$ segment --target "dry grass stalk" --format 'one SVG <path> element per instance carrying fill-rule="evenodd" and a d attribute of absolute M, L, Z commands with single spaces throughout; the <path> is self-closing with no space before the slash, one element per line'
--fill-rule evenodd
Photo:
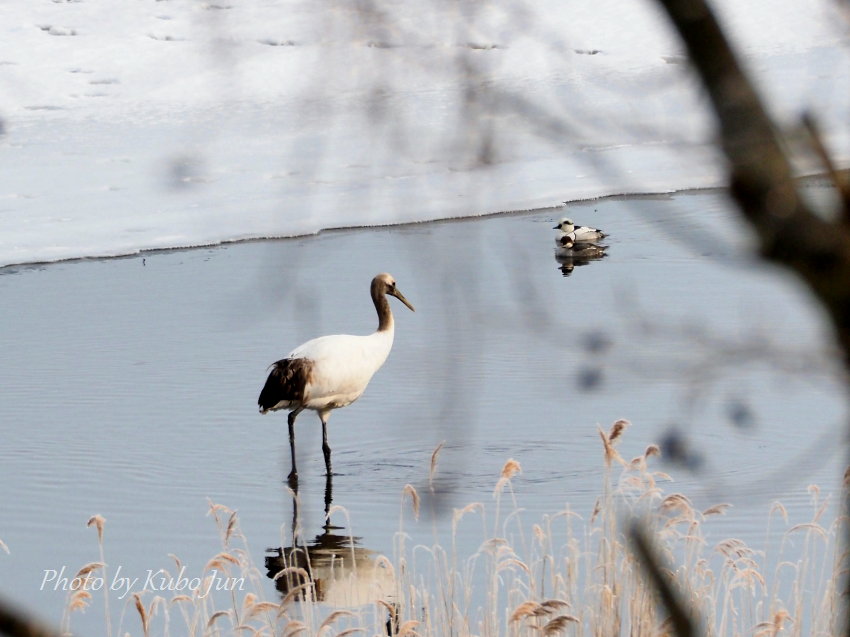
<path fill-rule="evenodd" d="M 204 571 L 213 570 L 226 571 L 228 568 L 227 563 L 234 564 L 232 565 L 240 566 L 240 562 L 237 558 L 230 554 L 225 552 L 221 552 L 208 561 L 204 568 Z"/>
<path fill-rule="evenodd" d="M 467 505 L 461 509 L 454 509 L 453 514 L 453 530 L 456 530 L 457 525 L 462 518 L 468 513 L 473 512 L 477 512 L 481 513 L 485 510 L 483 504 L 476 502 Z"/>
<path fill-rule="evenodd" d="M 102 568 L 106 565 L 102 562 L 92 562 L 82 567 L 76 574 L 72 580 L 70 586 L 71 590 L 76 590 L 80 588 L 85 589 L 89 587 L 89 575 L 94 571 Z"/>
<path fill-rule="evenodd" d="M 590 523 L 593 524 L 601 511 L 601 499 L 597 497 L 590 519 Z"/>
<path fill-rule="evenodd" d="M 243 617 L 250 613 L 251 609 L 254 607 L 257 602 L 257 597 L 254 593 L 248 592 L 243 599 L 242 606 L 242 610 L 241 614 Z"/>
<path fill-rule="evenodd" d="M 389 558 L 384 555 L 379 555 L 375 560 L 375 568 L 384 568 L 390 579 L 395 580 L 395 569 L 392 563 Z"/>
<path fill-rule="evenodd" d="M 550 599 L 542 602 L 541 607 L 550 613 L 563 608 L 569 608 L 570 604 L 566 601 L 555 599 Z"/>
<path fill-rule="evenodd" d="M 231 509 L 224 505 L 215 503 L 208 499 L 208 503 L 209 509 L 206 515 L 212 515 L 217 522 L 219 521 L 218 513 L 223 512 L 229 514 L 234 513 Z"/>
<path fill-rule="evenodd" d="M 73 592 L 68 603 L 68 610 L 72 612 L 75 611 L 84 611 L 88 606 L 92 597 L 92 595 L 87 590 L 81 589 Z"/>
<path fill-rule="evenodd" d="M 733 559 L 749 558 L 753 552 L 742 540 L 731 538 L 718 543 L 715 547 L 715 550 L 727 557 Z"/>
<path fill-rule="evenodd" d="M 546 541 L 547 537 L 546 533 L 540 525 L 535 523 L 532 527 L 532 531 L 537 541 L 542 544 Z"/>
<path fill-rule="evenodd" d="M 513 459 L 509 459 L 504 465 L 501 472 L 501 478 L 510 479 L 522 471 L 520 463 Z"/>
<path fill-rule="evenodd" d="M 224 505 L 212 502 L 209 498 L 207 500 L 209 508 L 207 515 L 212 515 L 221 534 L 223 544 L 227 546 L 231 536 L 235 532 L 237 520 L 237 516 L 235 511 Z M 227 515 L 227 523 L 223 525 L 220 513 Z"/>
<path fill-rule="evenodd" d="M 522 471 L 520 463 L 511 458 L 506 462 L 501 471 L 500 478 L 494 490 L 494 495 L 500 493 L 504 487 L 514 476 Z"/>
<path fill-rule="evenodd" d="M 608 437 L 609 442 L 613 444 L 625 431 L 625 429 L 631 425 L 630 421 L 624 419 L 620 419 L 614 422 L 609 432 Z"/>
<path fill-rule="evenodd" d="M 608 434 L 607 434 L 600 428 L 598 428 L 598 432 L 603 443 L 605 463 L 606 467 L 610 467 L 614 460 L 623 465 L 626 464 L 620 455 L 615 449 L 613 444 Z"/>
<path fill-rule="evenodd" d="M 147 611 L 144 606 L 139 593 L 132 593 L 135 601 L 135 606 L 140 616 L 141 621 L 143 630 L 143 634 L 147 637 L 149 633 L 149 616 Z"/>
<path fill-rule="evenodd" d="M 336 634 L 335 637 L 346 637 L 353 634 L 361 632 L 365 632 L 364 628 L 353 627 L 344 630 Z"/>
<path fill-rule="evenodd" d="M 228 544 L 233 533 L 236 528 L 237 520 L 237 516 L 236 512 L 232 512 L 229 517 L 225 532 L 224 539 L 225 546 Z"/>
<path fill-rule="evenodd" d="M 432 453 L 431 457 L 429 475 L 429 483 L 433 486 L 433 481 L 436 474 L 438 456 L 444 445 L 445 445 L 445 441 L 441 441 L 437 446 Z"/>
<path fill-rule="evenodd" d="M 394 637 L 405 637 L 409 635 L 414 636 L 419 635 L 414 629 L 421 623 L 416 620 L 409 620 L 401 624 L 398 631 Z"/>
<path fill-rule="evenodd" d="M 580 620 L 576 617 L 572 615 L 561 615 L 556 617 L 543 626 L 540 630 L 544 636 L 554 635 L 566 630 L 570 623 L 580 623 Z"/>
<path fill-rule="evenodd" d="M 174 560 L 178 573 L 182 568 L 182 561 L 174 554 L 169 552 L 168 556 Z"/>
<path fill-rule="evenodd" d="M 790 535 L 792 533 L 802 530 L 808 530 L 815 531 L 824 540 L 828 539 L 828 534 L 824 528 L 818 524 L 811 522 L 809 523 L 801 523 L 794 526 L 789 529 L 786 534 Z"/>
<path fill-rule="evenodd" d="M 712 515 L 724 515 L 726 512 L 732 505 L 728 503 L 722 503 L 713 506 L 703 511 L 702 514 L 705 518 Z"/>
<path fill-rule="evenodd" d="M 817 499 L 820 494 L 820 486 L 815 484 L 811 484 L 807 486 L 807 491 L 811 497 L 813 497 L 817 502 Z"/>
<path fill-rule="evenodd" d="M 514 566 L 518 567 L 525 573 L 530 575 L 531 571 L 528 566 L 517 558 L 514 557 L 503 560 L 497 564 L 497 572 L 510 568 Z"/>
<path fill-rule="evenodd" d="M 541 604 L 533 600 L 529 600 L 521 604 L 515 609 L 510 618 L 511 623 L 519 621 L 527 617 L 536 616 L 538 610 L 542 608 Z"/>
<path fill-rule="evenodd" d="M 494 554 L 498 554 L 504 549 L 508 548 L 507 541 L 503 538 L 494 537 L 488 540 L 482 545 L 482 550 L 487 553 Z"/>
<path fill-rule="evenodd" d="M 341 618 L 346 617 L 356 617 L 356 614 L 351 611 L 347 610 L 335 610 L 323 621 L 319 628 L 318 633 L 320 633 L 326 628 L 330 627 L 334 623 Z"/>
<path fill-rule="evenodd" d="M 781 609 L 774 614 L 774 616 L 771 621 L 760 622 L 756 627 L 754 637 L 775 637 L 779 632 L 783 630 L 785 621 L 794 621 L 785 609 Z"/>
<path fill-rule="evenodd" d="M 10 554 L 10 551 L 7 545 L 0 538 L 0 549 L 2 549 L 6 554 Z"/>
<path fill-rule="evenodd" d="M 280 603 L 280 609 L 278 615 L 282 615 L 286 608 L 301 595 L 304 593 L 312 591 L 312 584 L 309 580 L 292 588 Z"/>
<path fill-rule="evenodd" d="M 411 499 L 415 519 L 419 519 L 420 505 L 420 499 L 418 493 L 414 487 L 410 484 L 406 484 L 403 489 L 403 495 L 408 495 Z"/>
<path fill-rule="evenodd" d="M 672 530 L 673 532 L 677 532 L 677 528 L 681 525 L 687 525 L 690 527 L 694 521 L 694 518 L 688 515 L 679 515 L 667 519 L 663 525 L 663 529 L 668 530 Z"/>
<path fill-rule="evenodd" d="M 813 521 L 819 521 L 828 508 L 830 502 L 829 498 L 825 498 L 817 511 L 814 516 Z"/>
<path fill-rule="evenodd" d="M 257 616 L 258 614 L 266 612 L 272 612 L 277 613 L 280 609 L 280 605 L 273 602 L 262 601 L 252 606 L 248 614 L 247 619 L 249 620 Z"/>
<path fill-rule="evenodd" d="M 163 597 L 158 595 L 153 598 L 148 608 L 148 613 L 150 618 L 156 615 L 156 611 L 161 607 L 167 612 L 167 600 Z"/>
<path fill-rule="evenodd" d="M 375 600 L 375 604 L 383 608 L 387 613 L 389 618 L 388 629 L 389 631 L 389 627 L 394 627 L 397 621 L 398 617 L 398 608 L 386 601 L 387 600 L 379 599 Z"/>
<path fill-rule="evenodd" d="M 104 517 L 98 514 L 96 514 L 90 518 L 87 522 L 86 526 L 88 527 L 95 526 L 97 530 L 98 534 L 98 538 L 99 542 L 103 542 L 103 533 L 105 521 L 106 521 Z"/>
<path fill-rule="evenodd" d="M 684 516 L 689 520 L 693 519 L 695 514 L 695 510 L 690 500 L 682 494 L 678 493 L 674 493 L 664 498 L 659 506 L 659 510 L 665 512 L 678 512 Z"/>
<path fill-rule="evenodd" d="M 525 602 L 516 608 L 512 614 L 509 621 L 511 623 L 515 623 L 529 617 L 544 617 L 552 614 L 563 608 L 568 608 L 569 604 L 561 600 L 556 600 L 547 600 L 541 603 L 531 600 Z M 573 617 L 566 615 L 563 617 Z"/>
<path fill-rule="evenodd" d="M 296 620 L 292 620 L 287 624 L 286 628 L 283 633 L 283 637 L 292 637 L 297 634 L 303 632 L 307 630 L 308 626 L 302 622 Z"/>
<path fill-rule="evenodd" d="M 777 501 L 775 501 L 772 505 L 768 515 L 771 515 L 775 512 L 779 512 L 783 519 L 787 525 L 789 519 L 787 510 L 783 504 Z"/>

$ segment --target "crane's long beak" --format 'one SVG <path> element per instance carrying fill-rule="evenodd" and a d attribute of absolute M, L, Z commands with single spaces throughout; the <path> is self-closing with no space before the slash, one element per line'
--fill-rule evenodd
<path fill-rule="evenodd" d="M 416 312 L 412 305 L 397 288 L 390 290 L 387 292 L 397 298 L 412 311 Z"/>

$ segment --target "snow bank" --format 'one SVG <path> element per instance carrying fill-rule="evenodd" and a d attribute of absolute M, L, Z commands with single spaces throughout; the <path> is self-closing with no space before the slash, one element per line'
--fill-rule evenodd
<path fill-rule="evenodd" d="M 388 0 L 372 3 L 307 1 L 261 2 L 164 0 L 114 4 L 93 0 L 12 0 L 4 4 L 0 58 L 0 115 L 5 133 L 0 139 L 0 265 L 130 253 L 147 249 L 192 246 L 249 238 L 302 235 L 333 227 L 397 223 L 558 205 L 563 200 L 633 192 L 658 192 L 720 184 L 723 166 L 711 145 L 711 121 L 676 40 L 653 3 L 606 0 L 426 4 Z M 847 160 L 850 95 L 847 31 L 829 0 L 808 3 L 725 0 L 718 9 L 780 118 L 790 119 L 809 106 L 820 116 L 837 157 Z"/>

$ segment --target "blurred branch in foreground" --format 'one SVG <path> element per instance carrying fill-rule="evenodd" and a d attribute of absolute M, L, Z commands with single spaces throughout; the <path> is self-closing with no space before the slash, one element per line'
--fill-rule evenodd
<path fill-rule="evenodd" d="M 827 215 L 818 214 L 800 197 L 794 180 L 790 161 L 783 151 L 779 136 L 752 84 L 745 75 L 712 13 L 703 0 L 660 0 L 684 40 L 692 60 L 706 87 L 718 118 L 722 148 L 730 163 L 730 190 L 742 213 L 758 234 L 761 252 L 764 258 L 786 266 L 802 278 L 829 313 L 842 349 L 845 368 L 850 367 L 850 229 L 844 222 L 847 215 L 848 201 L 842 198 L 843 210 Z"/>
<path fill-rule="evenodd" d="M 697 630 L 680 593 L 673 587 L 673 579 L 664 574 L 670 570 L 662 564 L 658 553 L 652 545 L 652 535 L 637 522 L 630 528 L 629 535 L 637 554 L 640 558 L 644 568 L 658 593 L 658 597 L 668 612 L 674 632 L 680 637 L 691 637 L 697 634 Z"/>
<path fill-rule="evenodd" d="M 807 125 L 814 149 L 839 192 L 839 210 L 820 212 L 813 209 L 801 198 L 794 180 L 790 161 L 784 152 L 780 138 L 760 98 L 741 67 L 713 13 L 704 0 L 659 0 L 686 45 L 691 60 L 705 86 L 715 111 L 720 131 L 720 144 L 729 162 L 730 191 L 742 214 L 757 232 L 762 256 L 789 269 L 802 278 L 829 315 L 838 341 L 845 370 L 850 371 L 850 223 L 850 202 L 845 181 L 830 159 L 812 116 L 807 115 Z M 841 568 L 845 573 L 844 598 L 847 594 L 846 546 Z M 845 611 L 842 634 L 850 634 Z M 848 503 L 845 490 L 844 503 L 846 512 Z M 689 634 L 677 626 L 680 635 Z"/>
<path fill-rule="evenodd" d="M 11 637 L 57 637 L 60 633 L 44 626 L 29 617 L 24 616 L 18 611 L 9 606 L 5 600 L 0 600 L 0 634 L 7 635 Z"/>

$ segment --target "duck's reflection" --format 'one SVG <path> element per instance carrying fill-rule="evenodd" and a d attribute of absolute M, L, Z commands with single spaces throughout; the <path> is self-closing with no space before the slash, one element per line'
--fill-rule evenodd
<path fill-rule="evenodd" d="M 577 239 L 574 232 L 561 234 L 556 241 L 555 257 L 560 265 L 561 272 L 565 277 L 571 275 L 576 267 L 590 264 L 591 262 L 600 260 L 606 256 L 607 246 L 595 242 L 591 240 L 583 240 Z M 568 219 L 564 219 L 561 223 L 568 222 L 573 223 Z M 587 229 L 597 231 L 595 229 Z"/>
<path fill-rule="evenodd" d="M 391 567 L 374 552 L 359 545 L 361 538 L 353 536 L 342 527 L 331 525 L 329 516 L 332 500 L 332 476 L 327 474 L 325 489 L 325 522 L 320 533 L 310 541 L 304 541 L 302 536 L 297 482 L 294 486 L 292 500 L 293 510 L 291 546 L 268 549 L 265 561 L 268 577 L 274 579 L 276 587 L 284 597 L 292 593 L 297 600 L 312 602 L 325 602 L 335 607 L 352 607 L 375 603 L 380 600 L 386 602 L 387 607 L 392 607 L 395 584 Z"/>
<path fill-rule="evenodd" d="M 607 256 L 603 248 L 600 252 L 590 256 L 563 255 L 556 253 L 556 260 L 563 276 L 567 277 L 571 275 L 576 267 L 584 266 L 600 260 Z"/>

